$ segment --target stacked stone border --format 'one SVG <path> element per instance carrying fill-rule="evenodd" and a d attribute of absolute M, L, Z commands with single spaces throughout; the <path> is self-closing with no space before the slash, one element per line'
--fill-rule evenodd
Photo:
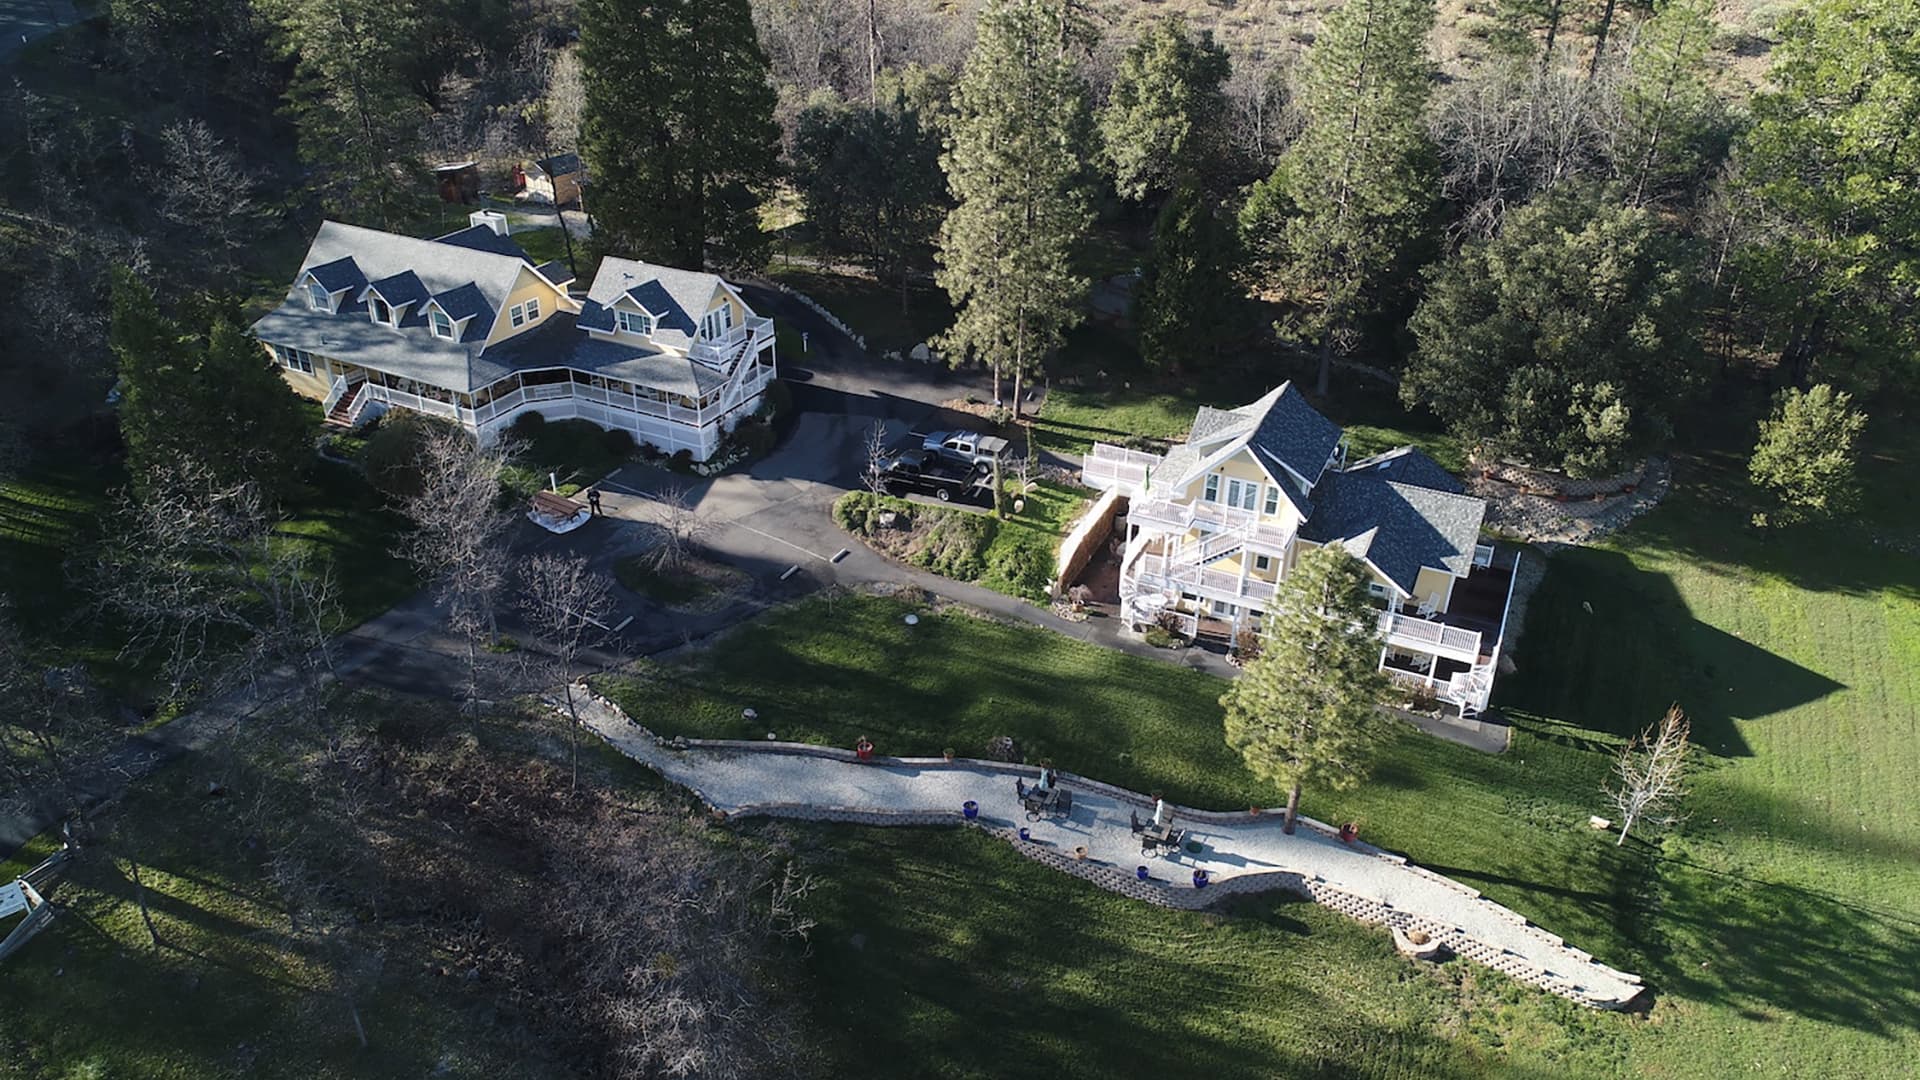
<path fill-rule="evenodd" d="M 949 811 L 896 811 L 796 803 L 761 803 L 723 811 L 698 789 L 687 786 L 715 816 L 729 821 L 754 817 L 892 827 L 971 826 L 1006 840 L 1023 856 L 1117 894 L 1165 908 L 1190 911 L 1207 910 L 1235 897 L 1287 891 L 1365 924 L 1406 932 L 1421 931 L 1447 951 L 1590 1008 L 1612 1011 L 1630 1009 L 1644 994 L 1627 1001 L 1593 997 L 1573 976 L 1541 967 L 1510 951 L 1480 942 L 1460 927 L 1448 925 L 1339 888 L 1319 877 L 1288 870 L 1247 873 L 1210 882 L 1205 888 L 1157 874 L 1139 881 L 1132 866 L 1117 866 L 1091 857 L 1079 858 L 1046 842 L 1020 840 L 1017 825 L 986 818 L 966 819 L 959 808 Z M 664 739 L 634 721 L 612 701 L 579 684 L 575 691 L 620 717 L 664 749 L 793 755 L 859 763 L 856 752 L 841 748 L 773 740 Z M 1355 839 L 1347 845 L 1458 892 L 1502 918 L 1531 931 L 1581 964 L 1590 965 L 1630 985 L 1644 986 L 1639 976 L 1612 968 L 1513 911 L 1484 898 L 1479 891 L 1414 864 L 1404 856 Z M 863 764 L 928 769 L 950 768 L 1018 776 L 1031 775 L 1032 766 L 976 759 L 873 756 Z M 1153 801 L 1137 792 L 1063 771 L 1063 783 L 1150 810 Z M 1254 811 L 1213 811 L 1176 807 L 1177 816 L 1187 821 L 1216 824 L 1244 824 Z M 1300 815 L 1295 824 L 1331 837 L 1340 836 L 1337 827 Z M 1258 814 L 1278 814 L 1281 810 L 1261 808 Z"/>
<path fill-rule="evenodd" d="M 805 293 L 795 289 L 783 282 L 775 280 L 770 283 L 778 290 L 802 303 L 831 326 L 853 341 L 864 351 L 867 347 L 864 336 L 854 331 L 823 305 Z"/>

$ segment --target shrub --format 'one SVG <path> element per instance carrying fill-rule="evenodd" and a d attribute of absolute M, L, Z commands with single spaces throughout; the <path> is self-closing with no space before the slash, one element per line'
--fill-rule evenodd
<path fill-rule="evenodd" d="M 1157 624 L 1146 629 L 1144 636 L 1146 643 L 1154 647 L 1164 649 L 1173 649 L 1183 647 L 1186 643 L 1183 637 Z"/>
<path fill-rule="evenodd" d="M 693 456 L 690 450 L 684 448 L 673 453 L 670 458 L 670 467 L 677 471 L 684 472 L 690 472 L 693 464 Z"/>
<path fill-rule="evenodd" d="M 635 440 L 631 433 L 623 429 L 607 429 L 603 435 L 605 448 L 609 453 L 624 458 L 632 455 L 635 448 Z"/>
<path fill-rule="evenodd" d="M 418 463 L 425 440 L 440 421 L 409 411 L 396 410 L 396 415 L 384 422 L 367 442 L 361 458 L 369 479 L 376 489 L 391 497 L 400 498 L 418 494 L 423 482 Z"/>
<path fill-rule="evenodd" d="M 530 438 L 540 431 L 544 427 L 546 420 L 543 414 L 536 410 L 529 410 L 518 415 L 509 427 L 515 434 Z"/>
<path fill-rule="evenodd" d="M 844 530 L 854 534 L 864 536 L 868 534 L 869 513 L 876 501 L 874 494 L 863 491 L 853 491 L 841 496 L 832 504 L 831 513 L 836 524 Z"/>
<path fill-rule="evenodd" d="M 792 391 L 790 385 L 783 380 L 775 379 L 764 391 L 762 402 L 756 414 L 770 422 L 790 413 L 792 409 Z"/>
<path fill-rule="evenodd" d="M 988 577 L 1012 594 L 1028 598 L 1045 592 L 1050 584 L 1053 561 L 1049 553 L 1036 544 L 1031 537 L 1023 537 L 1019 542 L 999 546 L 992 551 L 988 566 Z"/>
<path fill-rule="evenodd" d="M 741 421 L 727 439 L 732 447 L 744 453 L 747 460 L 757 459 L 771 451 L 776 440 L 776 435 L 771 423 L 757 417 Z"/>
<path fill-rule="evenodd" d="M 650 462 L 657 460 L 665 454 L 659 447 L 649 441 L 641 441 L 639 448 L 639 452 L 642 458 Z"/>
<path fill-rule="evenodd" d="M 998 524 L 991 518 L 964 512 L 948 511 L 937 517 L 919 545 L 909 555 L 910 561 L 939 575 L 960 580 L 975 580 L 985 571 L 984 553 L 991 544 Z"/>

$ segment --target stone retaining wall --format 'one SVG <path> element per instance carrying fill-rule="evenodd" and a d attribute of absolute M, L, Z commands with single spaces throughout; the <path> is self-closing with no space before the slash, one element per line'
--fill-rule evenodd
<path fill-rule="evenodd" d="M 830 325 L 853 341 L 864 351 L 867 346 L 864 336 L 857 333 L 824 306 L 806 294 L 778 280 L 771 282 L 775 288 L 805 305 Z"/>
<path fill-rule="evenodd" d="M 1320 878 L 1286 870 L 1239 874 L 1195 888 L 1190 880 L 1153 875 L 1139 881 L 1133 865 L 1119 866 L 1090 857 L 1082 860 L 1054 844 L 1019 840 L 1017 827 L 979 819 L 967 820 L 961 810 L 899 811 L 793 803 L 766 803 L 721 810 L 696 788 L 689 787 L 711 810 L 728 820 L 759 816 L 801 821 L 845 823 L 889 827 L 971 826 L 1005 839 L 1025 857 L 1118 894 L 1168 909 L 1205 910 L 1234 897 L 1288 891 L 1366 924 L 1406 931 L 1422 931 L 1452 954 L 1500 971 L 1516 980 L 1594 1008 L 1619 1009 L 1626 1003 L 1592 997 L 1571 976 L 1541 967 L 1509 951 L 1484 944 L 1465 931 L 1341 889 Z M 860 760 L 853 750 L 785 741 L 663 739 L 634 722 L 614 703 L 581 684 L 576 692 L 626 721 L 662 747 L 808 756 L 850 762 Z M 1498 917 L 1530 929 L 1580 963 L 1592 965 L 1631 985 L 1642 985 L 1638 977 L 1601 964 L 1519 914 L 1485 899 L 1479 891 L 1412 863 L 1404 856 L 1354 839 L 1348 845 L 1457 892 Z M 972 759 L 875 757 L 868 764 L 929 769 L 949 768 L 1016 776 L 1031 776 L 1034 766 Z M 1152 798 L 1097 780 L 1062 772 L 1061 781 L 1125 804 L 1151 809 Z M 1203 824 L 1240 824 L 1255 816 L 1247 811 L 1213 811 L 1175 807 L 1180 819 Z M 1335 826 L 1298 816 L 1295 825 L 1337 838 Z M 1262 815 L 1283 812 L 1262 808 Z"/>
<path fill-rule="evenodd" d="M 1648 463 L 1644 460 L 1631 469 L 1607 477 L 1575 478 L 1557 473 L 1535 469 L 1512 462 L 1475 460 L 1472 464 L 1479 469 L 1483 477 L 1519 487 L 1524 493 L 1563 497 L 1569 499 L 1589 498 L 1632 492 L 1644 479 Z"/>

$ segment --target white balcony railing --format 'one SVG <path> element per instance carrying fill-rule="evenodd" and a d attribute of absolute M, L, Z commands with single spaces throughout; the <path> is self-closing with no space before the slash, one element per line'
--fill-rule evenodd
<path fill-rule="evenodd" d="M 1196 564 L 1171 561 L 1164 555 L 1143 554 L 1135 562 L 1134 582 L 1136 589 L 1156 590 L 1167 592 L 1190 592 L 1213 599 L 1265 601 L 1275 596 L 1275 586 L 1272 582 L 1228 571 L 1210 569 Z"/>
<path fill-rule="evenodd" d="M 1163 460 L 1161 456 L 1105 443 L 1096 443 L 1083 461 L 1082 481 L 1087 487 L 1102 490 L 1118 487 L 1125 493 L 1134 493 L 1145 489 L 1151 471 L 1159 466 Z"/>
<path fill-rule="evenodd" d="M 751 341 L 755 350 L 774 338 L 772 319 L 764 317 L 754 316 L 733 327 L 719 337 L 695 341 L 689 351 L 694 360 L 714 366 L 726 365 L 742 348 L 743 344 Z"/>
<path fill-rule="evenodd" d="M 1471 663 L 1479 658 L 1482 635 L 1478 631 L 1391 612 L 1382 612 L 1378 629 L 1389 645 L 1402 646 Z"/>

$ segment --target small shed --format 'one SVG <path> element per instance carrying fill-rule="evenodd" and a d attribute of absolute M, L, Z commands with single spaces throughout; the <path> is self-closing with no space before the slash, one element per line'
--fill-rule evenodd
<path fill-rule="evenodd" d="M 480 189 L 480 176 L 477 163 L 473 161 L 440 163 L 432 168 L 439 196 L 444 202 L 468 204 L 478 201 Z"/>
<path fill-rule="evenodd" d="M 526 173 L 526 192 L 531 198 L 558 206 L 564 206 L 579 202 L 584 170 L 578 153 L 564 153 L 535 161 Z"/>

